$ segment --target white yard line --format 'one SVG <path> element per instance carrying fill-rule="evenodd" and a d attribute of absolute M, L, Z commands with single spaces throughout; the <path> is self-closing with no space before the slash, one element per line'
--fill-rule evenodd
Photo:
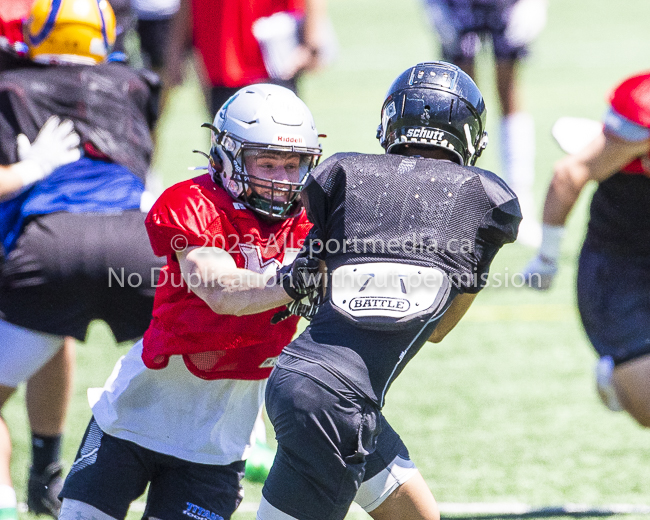
<path fill-rule="evenodd" d="M 519 514 L 542 513 L 548 514 L 553 513 L 557 513 L 557 515 L 578 513 L 587 515 L 592 514 L 650 514 L 650 505 L 638 504 L 610 504 L 600 505 L 578 504 L 568 504 L 553 506 L 533 506 L 521 503 L 500 503 L 496 502 L 480 503 L 443 503 L 438 504 L 441 512 L 449 514 Z"/>

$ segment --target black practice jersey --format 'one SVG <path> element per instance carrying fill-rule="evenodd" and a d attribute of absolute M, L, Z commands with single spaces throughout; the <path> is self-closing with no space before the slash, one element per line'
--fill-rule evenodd
<path fill-rule="evenodd" d="M 624 173 L 620 172 L 600 183 L 592 199 L 590 210 L 590 217 L 586 242 L 599 249 L 603 249 L 615 254 L 650 259 L 650 213 L 649 209 L 650 199 L 650 178 L 645 175 Z"/>
<path fill-rule="evenodd" d="M 521 216 L 516 196 L 500 178 L 490 172 L 473 167 L 463 167 L 449 161 L 400 156 L 347 153 L 332 156 L 314 171 L 303 192 L 303 201 L 314 227 L 312 235 L 319 239 L 315 246 L 326 263 L 330 274 L 326 300 L 305 333 L 284 350 L 289 354 L 317 362 L 355 387 L 381 406 L 387 388 L 434 330 L 438 320 L 458 294 L 478 292 L 486 283 L 490 264 L 502 245 L 515 240 Z M 431 286 L 420 283 L 430 276 Z"/>
<path fill-rule="evenodd" d="M 77 65 L 44 66 L 28 63 L 26 65 L 0 74 L 0 164 L 9 164 L 17 162 L 16 145 L 16 134 L 23 133 L 33 142 L 45 121 L 53 114 L 72 120 L 86 152 L 90 156 L 111 161 L 126 167 L 133 173 L 143 179 L 147 173 L 153 152 L 151 133 L 156 118 L 158 86 L 157 75 L 147 71 L 137 71 L 121 63 L 106 63 L 93 66 Z"/>

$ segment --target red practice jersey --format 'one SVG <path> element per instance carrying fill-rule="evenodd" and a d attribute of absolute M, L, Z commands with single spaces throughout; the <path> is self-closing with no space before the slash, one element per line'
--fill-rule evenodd
<path fill-rule="evenodd" d="M 252 25 L 257 19 L 281 12 L 289 12 L 300 16 L 304 11 L 304 0 L 221 0 L 213 2 L 202 0 L 191 0 L 193 25 L 192 32 L 194 45 L 202 57 L 209 80 L 213 86 L 230 87 L 241 87 L 268 79 L 259 45 L 252 33 Z"/>
<path fill-rule="evenodd" d="M 5 37 L 10 44 L 23 41 L 22 28 L 23 20 L 29 16 L 32 0 L 9 0 L 0 3 L 0 37 Z"/>
<path fill-rule="evenodd" d="M 147 368 L 158 369 L 166 367 L 170 355 L 182 355 L 189 370 L 202 379 L 234 379 L 257 380 L 267 378 L 276 359 L 283 347 L 289 343 L 296 331 L 298 318 L 293 316 L 275 325 L 270 324 L 271 317 L 283 307 L 248 316 L 220 315 L 214 313 L 206 303 L 193 293 L 182 278 L 176 252 L 192 246 L 218 247 L 229 252 L 238 267 L 261 273 L 271 269 L 275 271 L 285 259 L 285 254 L 298 253 L 311 226 L 303 210 L 297 217 L 278 221 L 265 221 L 231 197 L 206 174 L 177 184 L 166 190 L 150 210 L 145 223 L 155 255 L 167 257 L 167 264 L 162 270 L 156 292 L 152 322 L 144 337 L 143 360 Z"/>

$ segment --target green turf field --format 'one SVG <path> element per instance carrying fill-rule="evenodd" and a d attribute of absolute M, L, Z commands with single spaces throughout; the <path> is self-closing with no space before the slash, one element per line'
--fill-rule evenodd
<path fill-rule="evenodd" d="M 591 190 L 587 190 L 570 218 L 560 273 L 554 288 L 544 295 L 525 289 L 491 287 L 485 290 L 457 329 L 439 345 L 425 347 L 390 390 L 385 415 L 402 436 L 437 499 L 442 503 L 517 503 L 540 507 L 574 504 L 650 504 L 650 436 L 626 416 L 609 412 L 597 401 L 592 374 L 595 358 L 580 326 L 575 305 L 574 286 L 576 256 L 585 230 L 587 204 Z M 537 133 L 537 203 L 541 206 L 554 161 L 562 154 L 549 135 L 552 123 L 563 115 L 599 118 L 605 107 L 604 94 L 627 74 L 648 68 L 650 4 L 649 0 L 550 0 L 549 21 L 522 73 L 525 106 L 535 117 Z M 437 47 L 417 0 L 330 0 L 330 11 L 339 39 L 340 53 L 336 62 L 328 69 L 304 79 L 301 94 L 313 111 L 319 132 L 329 134 L 323 142 L 326 156 L 338 151 L 381 152 L 374 135 L 384 94 L 393 77 L 412 64 L 437 57 Z M 199 124 L 207 120 L 196 85 L 191 83 L 174 93 L 162 123 L 156 165 L 167 185 L 191 176 L 186 167 L 204 163 L 191 149 L 207 150 L 209 135 Z M 100 386 L 128 345 L 116 346 L 103 324 L 93 326 L 87 344 L 79 346 L 76 390 L 64 446 L 64 460 L 69 466 L 90 415 L 85 396 L 87 386 Z M 10 401 L 5 414 L 14 438 L 12 473 L 20 501 L 24 501 L 29 439 L 22 392 Z M 478 165 L 498 172 L 498 115 L 489 55 L 481 55 L 477 80 L 486 96 L 491 143 Z M 494 262 L 493 273 L 511 274 L 522 268 L 533 252 L 522 245 L 506 246 Z M 552 512 L 500 514 L 488 513 L 444 513 L 449 518 L 557 518 Z M 247 484 L 245 502 L 236 520 L 253 519 L 261 486 Z M 140 517 L 142 507 L 128 515 L 130 520 Z M 366 514 L 352 510 L 349 518 L 361 518 Z"/>

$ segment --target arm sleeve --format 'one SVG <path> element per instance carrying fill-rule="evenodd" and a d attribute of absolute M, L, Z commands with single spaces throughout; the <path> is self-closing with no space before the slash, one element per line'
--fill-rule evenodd
<path fill-rule="evenodd" d="M 327 244 L 327 240 L 343 240 L 345 231 L 346 175 L 344 160 L 348 157 L 358 155 L 354 153 L 338 153 L 327 159 L 314 170 L 303 192 L 303 200 L 309 220 L 313 223 L 316 229 L 317 237 Z"/>
<path fill-rule="evenodd" d="M 324 241 L 319 238 L 319 232 L 317 226 L 312 226 L 297 257 L 306 257 L 322 259 L 324 260 L 325 252 Z"/>
<path fill-rule="evenodd" d="M 302 201 L 307 213 L 308 218 L 314 226 L 314 237 L 324 241 L 331 237 L 329 235 L 332 212 L 340 195 L 339 190 L 344 189 L 345 179 L 345 173 L 338 160 L 353 154 L 349 153 L 339 153 L 330 157 L 314 169 L 302 193 Z"/>
<path fill-rule="evenodd" d="M 505 212 L 500 208 L 495 208 L 489 212 L 479 230 L 475 248 L 475 254 L 478 259 L 474 285 L 468 288 L 465 292 L 472 293 L 477 293 L 487 285 L 489 271 L 492 261 L 502 246 L 515 240 L 520 219 L 514 221 L 510 212 Z"/>
<path fill-rule="evenodd" d="M 522 218 L 520 207 L 514 192 L 499 178 L 490 172 L 483 171 L 481 177 L 485 191 L 492 205 L 491 209 L 485 214 L 479 226 L 475 243 L 475 254 L 477 265 L 474 285 L 464 291 L 470 293 L 478 293 L 487 283 L 487 277 L 493 259 L 504 244 L 513 242 L 517 239 L 518 228 Z"/>

